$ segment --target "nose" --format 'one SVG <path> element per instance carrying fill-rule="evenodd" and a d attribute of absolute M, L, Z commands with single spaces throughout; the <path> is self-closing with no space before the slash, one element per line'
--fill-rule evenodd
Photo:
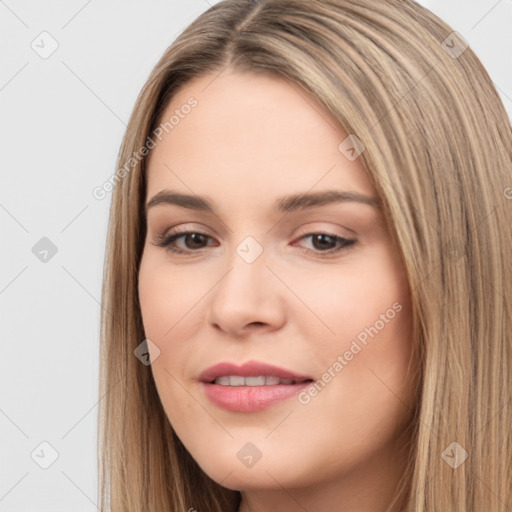
<path fill-rule="evenodd" d="M 247 262 L 235 252 L 229 263 L 229 269 L 225 272 L 211 292 L 207 320 L 213 327 L 237 338 L 241 338 L 253 332 L 259 332 L 272 331 L 280 328 L 285 322 L 285 287 L 267 266 L 267 260 L 265 250 L 261 255 L 252 262 Z"/>

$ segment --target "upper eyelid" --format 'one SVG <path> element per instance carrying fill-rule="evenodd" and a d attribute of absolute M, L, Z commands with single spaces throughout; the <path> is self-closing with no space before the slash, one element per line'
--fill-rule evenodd
<path fill-rule="evenodd" d="M 209 238 L 216 238 L 216 235 L 212 235 L 202 229 L 186 228 L 179 228 L 175 230 L 172 228 L 156 236 L 160 239 L 176 236 L 176 237 L 188 234 L 200 234 Z M 294 235 L 294 239 L 299 239 L 309 235 L 320 234 L 326 234 L 333 237 L 338 237 L 344 239 L 351 240 L 356 238 L 356 234 L 351 230 L 346 229 L 354 234 L 348 235 L 338 234 L 333 232 L 334 230 L 318 228 L 310 228 L 302 233 Z"/>
<path fill-rule="evenodd" d="M 223 235 L 212 228 L 200 227 L 194 227 L 198 224 L 192 221 L 192 222 L 180 224 L 161 231 L 163 237 L 172 234 L 193 232 L 215 237 L 220 237 Z M 311 227 L 307 227 L 303 234 L 306 234 L 320 232 L 328 232 L 334 236 L 338 236 L 344 238 L 358 237 L 360 235 L 354 230 L 346 226 L 342 226 L 338 224 L 338 228 L 327 228 L 319 226 Z M 332 224 L 337 224 L 338 220 L 336 219 L 329 218 L 324 220 L 317 220 L 312 222 L 308 222 L 308 224 L 325 225 L 325 223 Z M 342 234 L 335 233 L 335 229 L 341 229 L 347 232 L 346 236 Z M 209 232 L 213 232 L 215 234 L 210 235 Z"/>

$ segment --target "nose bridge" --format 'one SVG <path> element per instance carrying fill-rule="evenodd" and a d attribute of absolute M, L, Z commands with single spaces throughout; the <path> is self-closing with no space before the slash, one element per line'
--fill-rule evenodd
<path fill-rule="evenodd" d="M 247 235 L 234 248 L 234 252 L 228 257 L 230 270 L 225 276 L 219 284 L 219 287 L 225 295 L 230 295 L 233 300 L 238 300 L 244 302 L 255 296 L 266 293 L 263 289 L 268 279 L 270 273 L 266 266 L 267 256 L 262 244 L 252 235 Z"/>
<path fill-rule="evenodd" d="M 238 244 L 235 250 L 237 254 L 247 265 L 251 265 L 259 259 L 261 265 L 261 257 L 264 251 L 263 246 L 254 236 L 248 235 Z"/>
<path fill-rule="evenodd" d="M 253 235 L 247 235 L 234 248 L 234 252 L 228 257 L 226 262 L 229 268 L 213 291 L 210 307 L 209 320 L 227 331 L 236 332 L 249 323 L 267 324 L 275 324 L 280 322 L 282 311 L 278 304 L 276 285 L 271 281 L 275 278 L 267 267 L 267 254 L 262 245 Z"/>

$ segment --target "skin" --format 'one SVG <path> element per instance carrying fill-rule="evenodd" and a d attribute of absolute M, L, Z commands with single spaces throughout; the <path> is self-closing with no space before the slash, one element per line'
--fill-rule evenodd
<path fill-rule="evenodd" d="M 343 512 L 377 512 L 386 510 L 404 470 L 405 456 L 403 433 L 412 413 L 414 384 L 406 373 L 411 355 L 412 323 L 409 289 L 402 263 L 380 209 L 360 202 L 335 203 L 286 214 L 275 210 L 273 203 L 281 195 L 334 189 L 355 192 L 379 200 L 360 158 L 350 161 L 337 147 L 348 135 L 318 102 L 294 85 L 275 77 L 227 71 L 195 78 L 176 94 L 163 116 L 166 120 L 192 96 L 199 102 L 152 150 L 148 163 L 147 202 L 163 188 L 206 197 L 213 203 L 216 214 L 163 203 L 148 209 L 147 234 L 139 275 L 139 294 L 145 334 L 161 350 L 151 367 L 161 401 L 173 429 L 203 470 L 224 487 L 243 491 L 240 512 L 295 512 L 301 509 Z M 294 397 L 255 413 L 225 411 L 207 400 L 197 376 L 213 364 L 226 360 L 239 364 L 252 360 L 263 361 L 320 379 L 365 328 L 372 326 L 397 302 L 401 309 L 367 343 L 306 405 Z M 181 237 L 173 245 L 189 252 L 178 255 L 155 244 L 173 227 L 207 234 L 202 238 Z M 263 247 L 263 253 L 250 265 L 236 253 L 236 248 L 249 234 Z M 250 468 L 241 463 L 236 453 L 249 441 L 261 451 L 261 459 Z M 340 247 L 332 237 L 316 244 L 310 233 L 326 233 L 357 240 L 354 244 L 327 256 L 325 252 Z"/>

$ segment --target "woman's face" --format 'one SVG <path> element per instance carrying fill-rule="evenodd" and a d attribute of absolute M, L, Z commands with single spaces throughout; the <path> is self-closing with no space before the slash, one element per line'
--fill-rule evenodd
<path fill-rule="evenodd" d="M 398 252 L 387 230 L 375 190 L 356 151 L 349 151 L 350 140 L 329 113 L 298 87 L 274 77 L 223 72 L 201 77 L 186 85 L 173 99 L 162 119 L 171 123 L 158 132 L 147 170 L 147 234 L 139 275 L 139 294 L 144 327 L 154 358 L 151 368 L 163 407 L 175 432 L 204 471 L 223 486 L 234 489 L 310 488 L 354 476 L 369 475 L 398 455 L 398 436 L 409 420 L 414 389 L 406 374 L 411 352 L 411 311 L 408 285 Z M 212 367 L 224 362 L 239 366 L 254 362 L 244 368 Z"/>

